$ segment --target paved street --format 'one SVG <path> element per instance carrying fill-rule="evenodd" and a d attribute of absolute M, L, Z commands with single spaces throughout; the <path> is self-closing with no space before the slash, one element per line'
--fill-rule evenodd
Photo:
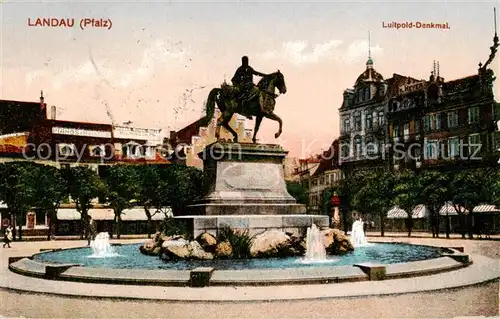
<path fill-rule="evenodd" d="M 0 314 L 7 317 L 50 318 L 160 318 L 284 318 L 367 317 L 371 318 L 392 317 L 448 317 L 485 315 L 489 316 L 498 315 L 498 282 L 485 285 L 444 291 L 385 296 L 381 297 L 343 298 L 307 301 L 243 302 L 172 302 L 105 299 L 64 297 L 50 295 L 18 293 L 4 290 L 0 290 Z M 369 240 L 408 242 L 426 244 L 464 246 L 467 253 L 480 254 L 496 259 L 500 262 L 500 241 L 470 240 L 455 239 L 451 240 L 426 238 L 386 237 L 388 238 L 373 237 Z M 3 261 L 7 255 L 25 255 L 35 253 L 41 248 L 73 247 L 85 245 L 85 241 L 54 241 L 50 242 L 33 242 L 13 243 L 13 248 L 0 250 L 0 257 Z M 120 241 L 129 243 L 143 240 L 136 239 Z M 148 294 L 148 287 L 139 287 L 144 293 Z M 5 263 L 1 270 L 5 271 Z M 441 306 L 449 303 L 449 307 Z"/>

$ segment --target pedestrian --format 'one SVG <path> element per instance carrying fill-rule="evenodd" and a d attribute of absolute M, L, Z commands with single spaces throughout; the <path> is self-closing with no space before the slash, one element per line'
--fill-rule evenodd
<path fill-rule="evenodd" d="M 7 244 L 8 248 L 11 248 L 10 243 L 11 242 L 13 238 L 12 237 L 12 228 L 10 224 L 5 230 L 4 233 L 4 242 L 3 247 L 4 249 Z"/>

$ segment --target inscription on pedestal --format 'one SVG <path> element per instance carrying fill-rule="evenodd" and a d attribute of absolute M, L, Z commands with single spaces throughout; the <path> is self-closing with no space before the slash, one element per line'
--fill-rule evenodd
<path fill-rule="evenodd" d="M 190 206 L 190 214 L 197 215 L 277 215 L 304 214 L 306 210 L 304 205 L 297 204 L 294 198 L 288 193 L 283 171 L 283 161 L 288 152 L 283 150 L 279 145 L 227 143 L 215 143 L 207 146 L 199 155 L 204 161 L 204 178 L 206 195 L 200 200 Z"/>

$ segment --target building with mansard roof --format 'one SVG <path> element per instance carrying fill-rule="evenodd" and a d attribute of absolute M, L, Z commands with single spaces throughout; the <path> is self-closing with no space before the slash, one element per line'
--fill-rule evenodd
<path fill-rule="evenodd" d="M 340 161 L 343 169 L 348 175 L 350 171 L 362 169 L 365 167 L 383 166 L 384 162 L 383 160 L 385 151 L 384 146 L 386 139 L 387 128 L 385 114 L 385 99 L 390 81 L 384 79 L 382 75 L 374 69 L 374 60 L 369 55 L 365 71 L 361 73 L 355 82 L 354 87 L 350 89 L 346 89 L 343 94 L 343 103 L 339 110 L 340 120 Z M 366 147 L 367 143 L 371 146 Z"/>

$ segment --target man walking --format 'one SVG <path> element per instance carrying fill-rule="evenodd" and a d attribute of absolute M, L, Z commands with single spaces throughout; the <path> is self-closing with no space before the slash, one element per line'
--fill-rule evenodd
<path fill-rule="evenodd" d="M 3 247 L 4 249 L 7 244 L 8 248 L 11 248 L 10 243 L 11 242 L 13 238 L 12 237 L 12 228 L 10 224 L 5 230 L 4 233 L 4 242 Z"/>

